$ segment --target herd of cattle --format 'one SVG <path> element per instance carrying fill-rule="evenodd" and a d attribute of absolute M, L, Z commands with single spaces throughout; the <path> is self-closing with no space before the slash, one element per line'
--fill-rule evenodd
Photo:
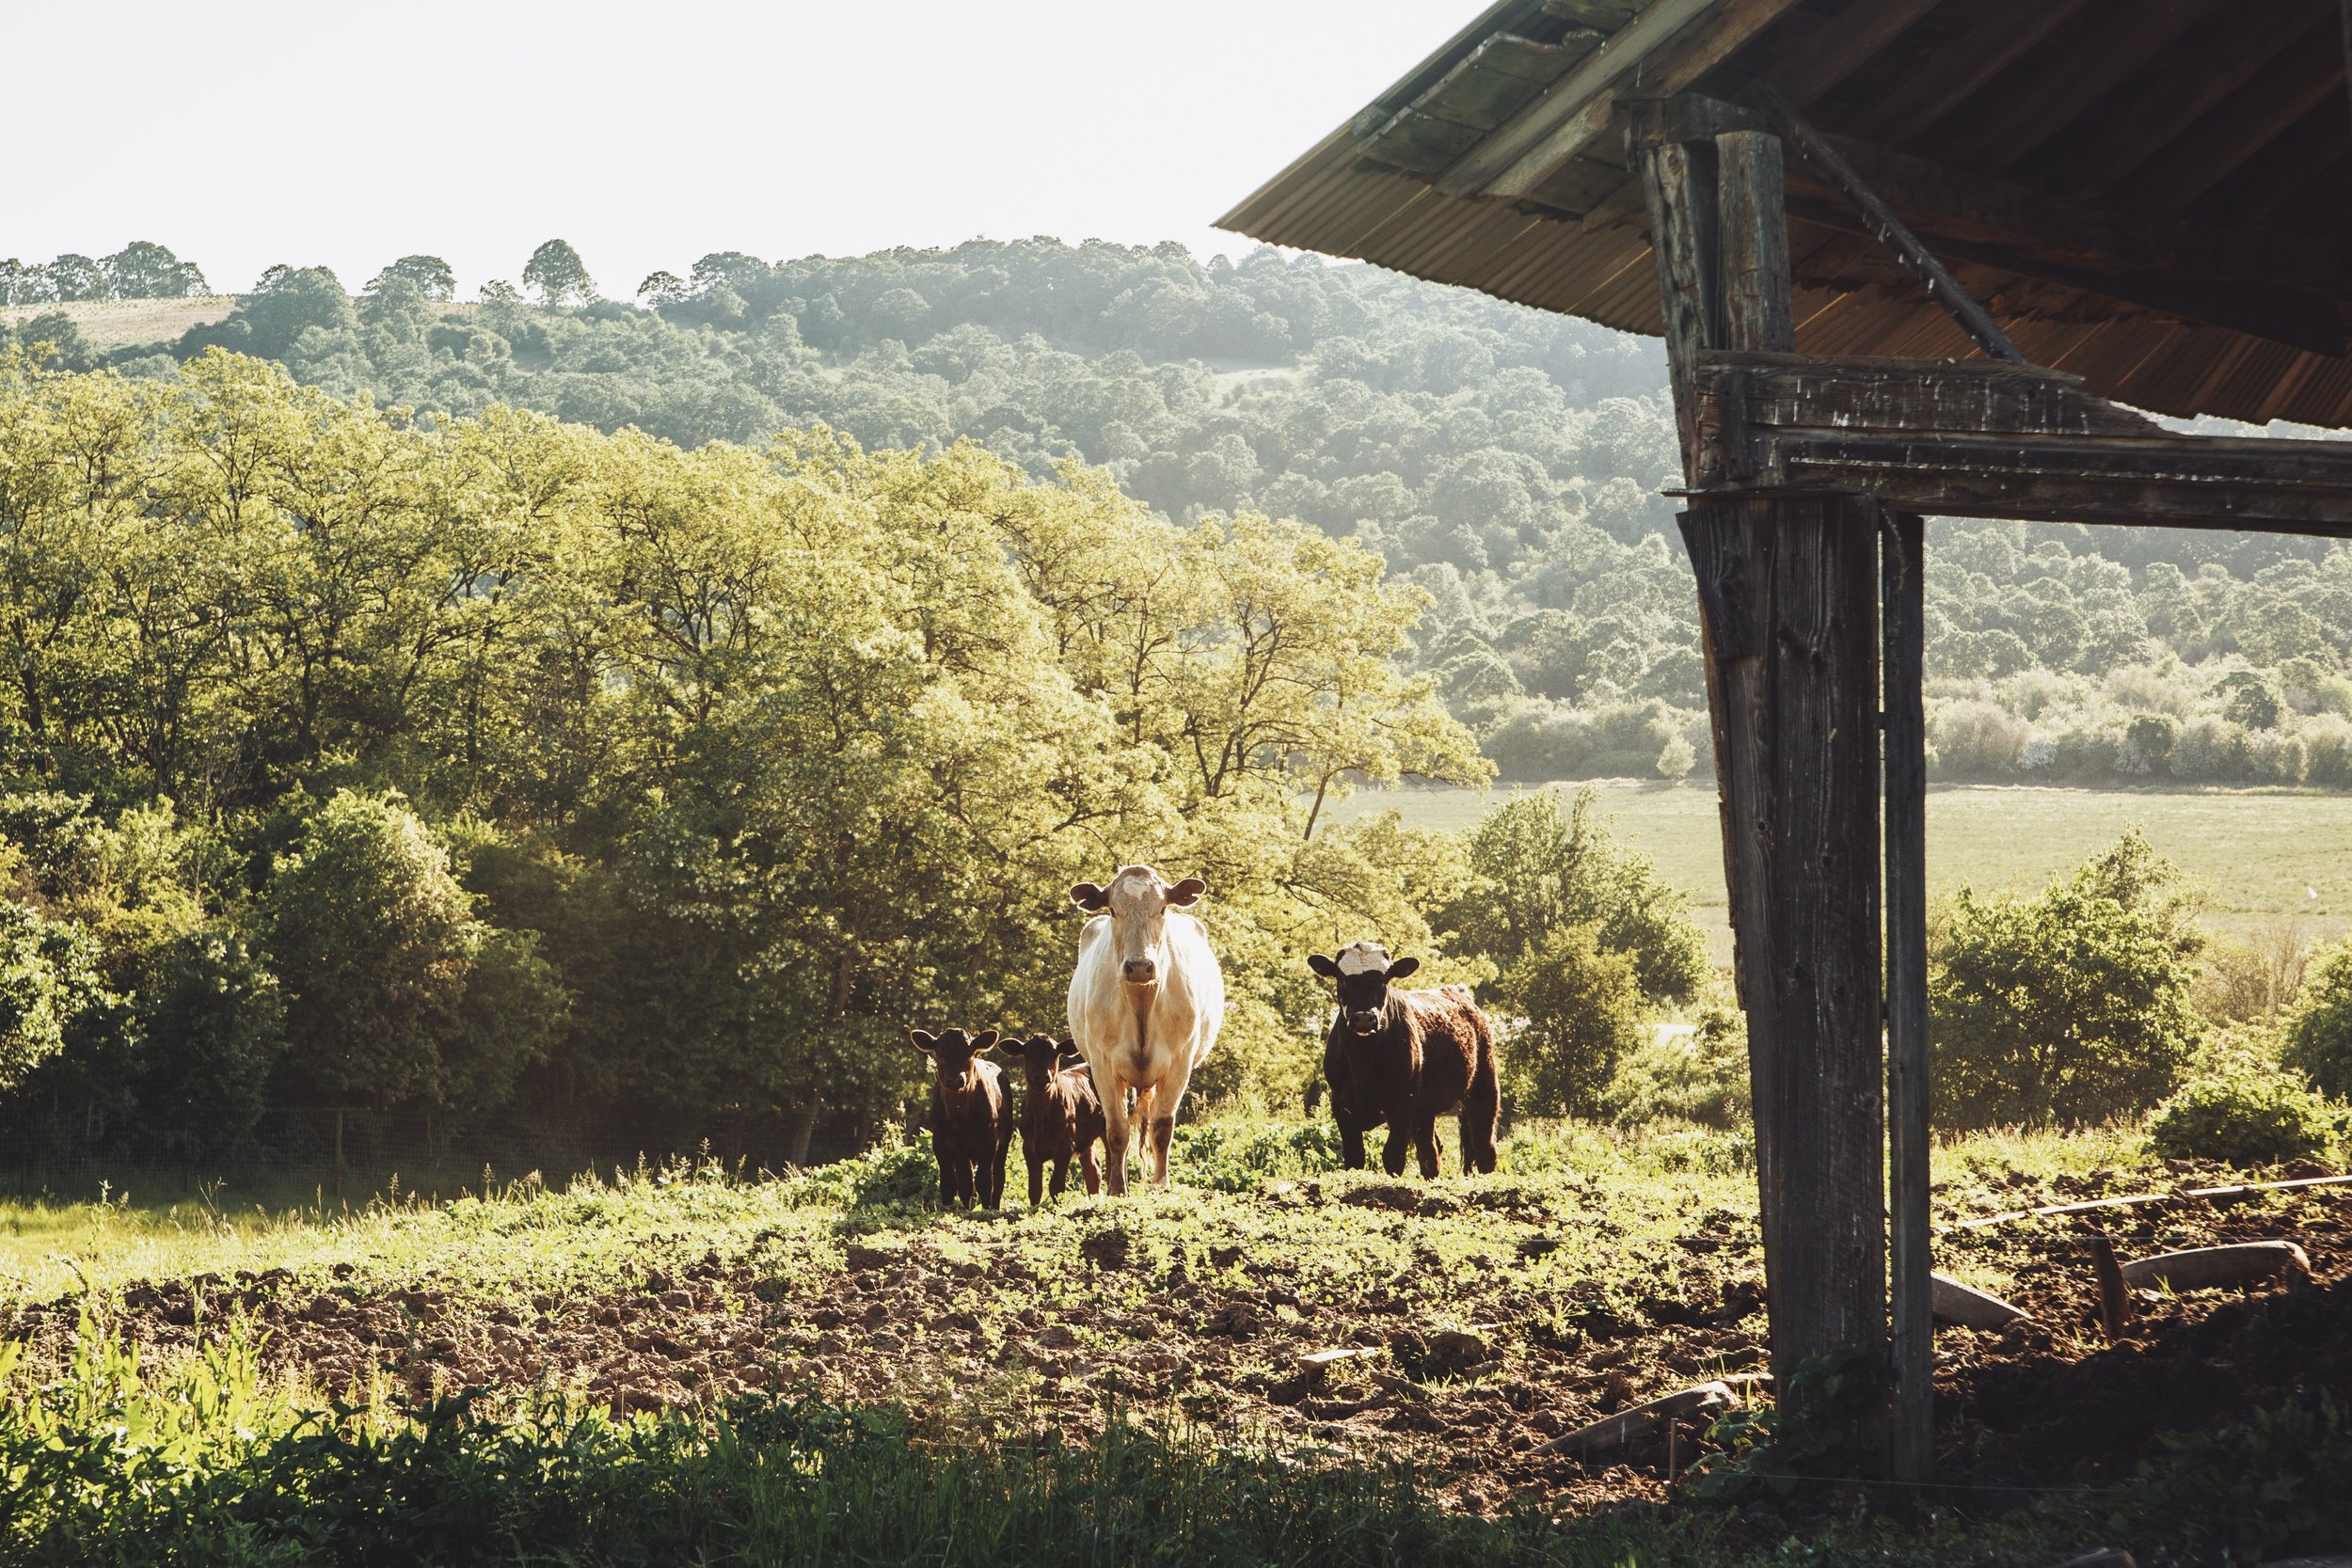
<path fill-rule="evenodd" d="M 985 1057 L 1001 1042 L 998 1030 L 907 1033 L 933 1065 L 930 1120 L 945 1204 L 999 1206 L 1013 1132 L 1021 1132 L 1032 1207 L 1041 1202 L 1051 1164 L 1051 1192 L 1063 1193 L 1074 1160 L 1089 1194 L 1126 1192 L 1128 1151 L 1135 1129 L 1142 1129 L 1148 1179 L 1166 1186 L 1174 1119 L 1191 1077 L 1214 1045 L 1226 1007 L 1222 973 L 1200 923 L 1186 911 L 1207 890 L 1199 877 L 1168 884 L 1148 865 L 1122 866 L 1105 887 L 1085 881 L 1071 890 L 1072 902 L 1088 913 L 1068 999 L 1069 1041 L 1038 1033 L 1015 1043 L 1028 1084 L 1017 1118 L 999 1067 Z M 1500 1096 L 1492 1026 L 1465 986 L 1403 991 L 1394 985 L 1418 970 L 1418 960 L 1360 941 L 1330 956 L 1310 955 L 1312 972 L 1337 982 L 1338 1008 L 1327 1036 L 1324 1073 L 1347 1166 L 1364 1166 L 1366 1132 L 1384 1124 L 1391 1129 L 1382 1162 L 1393 1177 L 1414 1153 L 1425 1179 L 1439 1174 L 1437 1117 L 1458 1110 L 1464 1172 L 1494 1170 Z"/>

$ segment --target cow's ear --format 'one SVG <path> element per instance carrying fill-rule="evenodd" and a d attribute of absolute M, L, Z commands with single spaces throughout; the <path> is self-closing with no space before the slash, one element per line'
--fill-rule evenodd
<path fill-rule="evenodd" d="M 1108 897 L 1106 891 L 1092 882 L 1082 882 L 1073 886 L 1070 891 L 1071 901 L 1079 909 L 1092 912 L 1098 912 L 1107 907 Z"/>
<path fill-rule="evenodd" d="M 1340 972 L 1335 959 L 1318 953 L 1311 953 L 1308 958 L 1308 965 L 1313 973 L 1326 978 L 1338 979 Z"/>
<path fill-rule="evenodd" d="M 1207 885 L 1204 879 L 1197 877 L 1189 877 L 1181 880 L 1168 889 L 1166 895 L 1166 903 L 1172 907 L 1186 908 L 1198 901 L 1207 892 Z"/>
<path fill-rule="evenodd" d="M 930 1053 L 935 1051 L 938 1043 L 937 1037 L 926 1031 L 917 1030 L 910 1027 L 905 1031 L 909 1043 L 919 1051 Z"/>
<path fill-rule="evenodd" d="M 993 1048 L 1000 1038 L 1000 1031 L 995 1028 L 991 1028 L 980 1033 L 972 1042 L 972 1050 L 975 1054 L 985 1053 Z"/>
<path fill-rule="evenodd" d="M 1417 958 L 1406 957 L 1393 959 L 1386 973 L 1387 979 L 1391 982 L 1404 978 L 1417 972 L 1420 967 L 1420 961 Z"/>

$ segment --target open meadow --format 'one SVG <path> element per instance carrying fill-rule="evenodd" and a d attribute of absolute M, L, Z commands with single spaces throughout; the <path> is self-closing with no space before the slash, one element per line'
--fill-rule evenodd
<path fill-rule="evenodd" d="M 2330 940 L 2352 926 L 2352 797 L 2300 791 L 2234 790 L 2123 790 L 1966 784 L 1933 788 L 1928 795 L 1927 847 L 1931 887 L 1943 894 L 1966 884 L 1980 892 L 2034 888 L 2104 848 L 2135 824 L 2198 885 L 2205 896 L 2204 922 L 2217 931 L 2240 936 L 2295 927 L 2308 940 Z M 1714 788 L 1614 780 L 1596 782 L 1601 808 L 1623 841 L 1652 859 L 1667 881 L 1689 894 L 1719 962 L 1729 962 L 1730 942 Z M 1451 787 L 1359 792 L 1330 813 L 1340 822 L 1392 809 L 1411 825 L 1464 832 L 1513 791 L 1502 785 L 1487 792 Z M 1535 786 L 1572 793 L 1582 785 L 1570 783 Z"/>
<path fill-rule="evenodd" d="M 1744 1404 L 1767 1393 L 1761 1254 L 1745 1142 L 1736 1135 L 1526 1126 L 1506 1142 L 1497 1175 L 1407 1185 L 1337 1169 L 1324 1128 L 1213 1122 L 1183 1130 L 1175 1192 L 942 1215 L 928 1152 L 899 1144 L 811 1173 L 755 1181 L 684 1165 L 547 1188 L 532 1180 L 432 1205 L 385 1196 L 348 1212 L 118 1202 L 9 1208 L 1 1458 L 18 1479 L 2 1560 L 135 1561 L 167 1498 L 187 1514 L 187 1560 L 248 1561 L 238 1544 L 326 1514 L 476 1529 L 596 1561 L 662 1551 L 707 1560 L 895 1560 L 951 1551 L 962 1561 L 1115 1561 L 1178 1529 L 1210 1560 L 1345 1560 L 1407 1535 L 1438 1561 L 1729 1561 L 1767 1553 L 1794 1529 L 1814 1537 L 1819 1560 L 1926 1561 L 1965 1541 L 2046 1562 L 2093 1523 L 2145 1551 L 2149 1531 L 2223 1528 L 2209 1500 L 2184 1513 L 2179 1479 L 2122 1484 L 2168 1430 L 2216 1428 L 2352 1373 L 2343 1299 L 2352 1291 L 2352 1190 L 2321 1186 L 2219 1207 L 2200 1199 L 1947 1232 L 1938 1265 L 2033 1314 L 1998 1334 L 1947 1327 L 1937 1338 L 1940 1427 L 1950 1507 L 1922 1517 L 1901 1500 L 1692 1475 L 1733 1429 L 1696 1418 L 1597 1438 L 1592 1424 L 1651 1399 L 1717 1379 Z M 2152 1161 L 2122 1132 L 1954 1142 L 1937 1157 L 1938 1222 L 2223 1180 Z M 2147 1295 L 2121 1344 L 2104 1338 L 2082 1238 L 2095 1224 L 2129 1257 L 2221 1242 L 2295 1238 L 2314 1275 L 2285 1289 Z M 998 1538 L 991 1521 L 1017 1504 L 1034 1539 Z M 2344 1464 L 2344 1438 L 2324 1433 L 2306 1464 Z M 1088 1505 L 1117 1472 L 1123 1501 Z M 1771 1471 L 1771 1449 L 1748 1448 L 1747 1471 Z"/>

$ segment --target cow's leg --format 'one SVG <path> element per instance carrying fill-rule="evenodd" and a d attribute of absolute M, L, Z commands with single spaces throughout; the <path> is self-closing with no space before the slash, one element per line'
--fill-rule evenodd
<path fill-rule="evenodd" d="M 1365 1129 L 1344 1119 L 1340 1119 L 1339 1128 L 1344 1169 L 1359 1170 L 1366 1168 Z"/>
<path fill-rule="evenodd" d="M 987 1206 L 993 1209 L 1001 1209 L 1006 1182 L 1010 1143 L 1009 1134 L 996 1143 L 988 1174 Z"/>
<path fill-rule="evenodd" d="M 1057 1198 L 1065 1192 L 1068 1183 L 1070 1162 L 1066 1157 L 1055 1161 L 1051 1181 L 1051 1194 Z"/>
<path fill-rule="evenodd" d="M 1161 1086 L 1156 1084 L 1138 1089 L 1132 1115 L 1132 1122 L 1140 1145 L 1137 1150 L 1137 1160 L 1142 1180 L 1148 1184 L 1159 1180 L 1153 1164 L 1152 1127 L 1157 1110 L 1162 1101 Z"/>
<path fill-rule="evenodd" d="M 1089 1140 L 1080 1151 L 1080 1163 L 1085 1186 L 1089 1196 L 1097 1196 L 1101 1190 L 1102 1176 L 1094 1141 Z"/>
<path fill-rule="evenodd" d="M 1042 1195 L 1044 1161 L 1040 1157 L 1025 1154 L 1028 1175 L 1028 1204 L 1033 1209 L 1040 1205 Z"/>
<path fill-rule="evenodd" d="M 1434 1112 L 1422 1117 L 1418 1126 L 1417 1150 L 1421 1171 L 1425 1180 L 1436 1180 L 1440 1174 L 1441 1145 L 1437 1131 L 1437 1118 Z"/>
<path fill-rule="evenodd" d="M 1387 1173 L 1393 1178 L 1403 1176 L 1413 1140 L 1410 1116 L 1392 1113 L 1390 1118 L 1390 1134 L 1384 1146 L 1382 1164 Z"/>
<path fill-rule="evenodd" d="M 1104 1175 L 1109 1193 L 1116 1196 L 1127 1192 L 1126 1159 L 1131 1130 L 1124 1086 L 1110 1085 L 1101 1096 L 1105 1121 L 1104 1143 Z"/>
<path fill-rule="evenodd" d="M 1483 1053 L 1463 1103 L 1459 1123 L 1464 1174 L 1494 1172 L 1497 1165 L 1497 1135 L 1499 1117 L 1499 1082 L 1491 1050 Z"/>
<path fill-rule="evenodd" d="M 1154 1115 L 1151 1122 L 1152 1146 L 1155 1162 L 1155 1180 L 1164 1188 L 1171 1184 L 1169 1155 L 1175 1116 L 1188 1086 L 1191 1066 L 1187 1059 L 1164 1080 L 1155 1096 Z"/>

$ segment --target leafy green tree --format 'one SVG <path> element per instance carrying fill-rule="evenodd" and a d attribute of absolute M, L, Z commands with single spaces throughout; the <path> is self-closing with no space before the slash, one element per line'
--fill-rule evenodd
<path fill-rule="evenodd" d="M 1557 926 L 1504 973 L 1498 986 L 1502 1006 L 1522 1021 L 1509 1035 L 1503 1052 L 1506 1079 L 1522 1109 L 1535 1114 L 1589 1116 L 1595 1112 L 1621 1060 L 1638 1045 L 1642 993 L 1632 955 L 1604 945 L 1597 924 Z"/>
<path fill-rule="evenodd" d="M 77 925 L 54 921 L 19 903 L 0 899 L 0 1092 L 19 1087 L 35 1069 L 65 1050 L 70 1030 L 86 1012 L 107 999 L 98 972 L 96 945 Z"/>
<path fill-rule="evenodd" d="M 90 257 L 77 253 L 66 253 L 55 259 L 45 269 L 49 282 L 49 298 L 67 303 L 107 298 L 108 277 L 103 264 Z"/>
<path fill-rule="evenodd" d="M 595 285 L 578 251 L 564 240 L 552 239 L 539 245 L 521 272 L 523 285 L 534 293 L 542 306 L 582 305 L 596 297 Z"/>
<path fill-rule="evenodd" d="M 2284 1064 L 2303 1073 L 2322 1092 L 2339 1099 L 2352 1099 L 2352 941 L 2314 956 L 2284 1024 Z"/>
<path fill-rule="evenodd" d="M 445 303 L 454 299 L 456 289 L 454 275 L 450 263 L 437 256 L 415 254 L 402 257 L 384 268 L 367 285 L 367 293 L 377 293 L 395 279 L 404 280 L 414 286 L 422 299 L 432 303 Z"/>
<path fill-rule="evenodd" d="M 2080 1125 L 2149 1110 L 2177 1085 L 2201 1034 L 2189 999 L 2196 974 L 2194 935 L 2162 890 L 2169 871 L 2127 835 L 2121 845 L 2035 895 L 1979 896 L 1964 887 L 1941 914 L 1931 942 L 1930 991 L 1934 1093 L 1939 1121 L 1953 1127 Z"/>
<path fill-rule="evenodd" d="M 140 1117 L 167 1151 L 183 1159 L 215 1158 L 244 1148 L 267 1107 L 269 1085 L 284 1053 L 284 1005 L 277 977 L 243 937 L 220 927 L 206 927 L 165 941 L 144 953 L 135 977 L 137 1043 L 133 1094 Z"/>
<path fill-rule="evenodd" d="M 269 953 L 285 988 L 287 1027 L 301 1048 L 288 1059 L 289 1069 L 314 1094 L 364 1097 L 375 1102 L 495 1105 L 560 1022 L 565 999 L 526 942 L 506 941 L 471 916 L 471 899 L 453 877 L 447 851 L 399 798 L 342 790 L 307 818 L 297 851 L 278 859 L 262 901 Z"/>
<path fill-rule="evenodd" d="M 208 285 L 197 264 L 180 260 L 168 247 L 149 241 L 136 241 L 101 261 L 108 296 L 119 299 L 171 298 L 206 293 Z"/>
<path fill-rule="evenodd" d="M 691 292 L 687 282 L 666 270 L 658 270 L 645 277 L 639 285 L 635 296 L 641 303 L 653 307 L 675 305 L 690 297 Z"/>
<path fill-rule="evenodd" d="M 1615 843 L 1599 813 L 1597 794 L 1589 788 L 1579 791 L 1565 810 L 1552 790 L 1516 796 L 1489 812 L 1470 836 L 1470 885 L 1439 919 L 1466 950 L 1485 956 L 1508 973 L 1559 931 L 1589 925 L 1602 947 L 1629 956 L 1644 995 L 1660 1000 L 1694 996 L 1713 972 L 1703 937 L 1689 917 L 1687 896 L 1664 883 L 1648 859 Z"/>

